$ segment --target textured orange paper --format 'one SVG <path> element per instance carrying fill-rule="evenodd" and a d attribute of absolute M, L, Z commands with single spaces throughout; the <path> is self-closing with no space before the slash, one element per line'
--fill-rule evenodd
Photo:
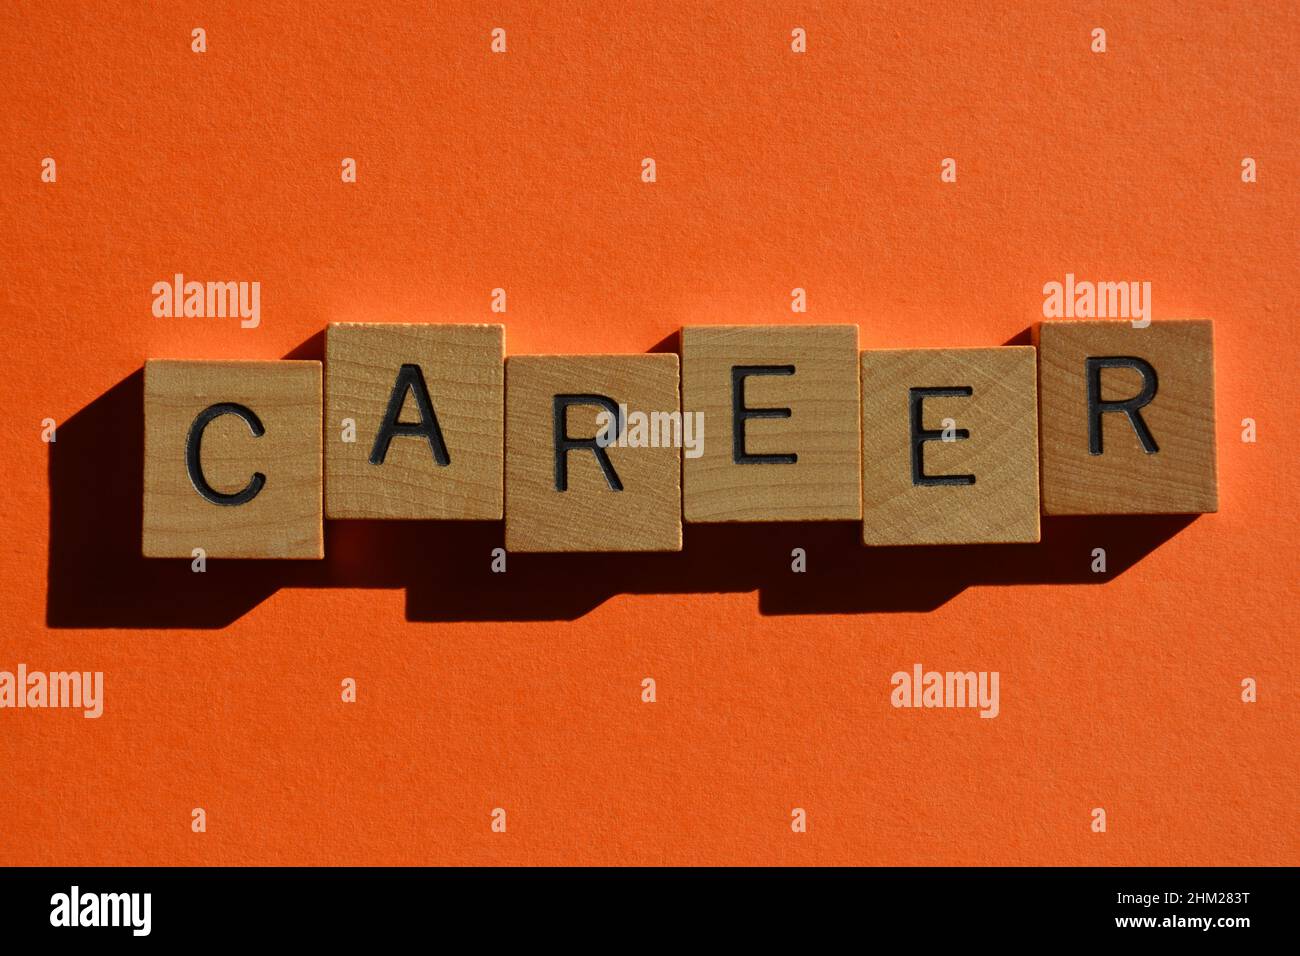
<path fill-rule="evenodd" d="M 102 718 L 65 710 L 0 710 L 0 864 L 1297 864 L 1296 428 L 1298 15 L 1288 4 L 951 5 L 716 3 L 271 4 L 8 4 L 0 17 L 0 144 L 4 366 L 0 389 L 4 505 L 0 519 L 0 669 L 104 670 Z M 1214 318 L 1221 513 L 1196 518 L 1047 519 L 1041 546 L 864 550 L 857 524 L 687 528 L 681 555 L 511 556 L 505 576 L 489 571 L 501 524 L 328 522 L 325 562 L 146 562 L 139 557 L 140 371 L 145 358 L 317 358 L 328 321 L 505 321 L 508 353 L 649 351 L 686 323 L 860 323 L 862 347 L 990 346 L 1016 340 L 1042 314 L 1042 286 L 1072 273 L 1086 280 L 1151 281 L 1155 318 Z M 891 708 L 889 675 L 919 662 L 929 669 L 1000 671 L 1001 713 Z M 179 273 L 199 281 L 260 281 L 261 325 L 244 330 L 235 318 L 154 318 L 152 286 Z M 806 549 L 808 572 L 791 573 L 791 549 Z M 1258 703 L 1240 701 L 1245 677 L 1258 681 Z M 1107 833 L 1090 832 L 1094 807 L 1107 810 Z M 1107 573 L 1091 572 L 1093 548 L 1107 549 Z M 791 312 L 792 289 L 806 289 L 807 313 Z M 494 27 L 507 30 L 507 52 L 490 51 Z M 507 832 L 491 832 L 492 809 L 507 810 Z M 1258 183 L 1242 182 L 1243 158 L 1257 161 Z M 1256 420 L 1258 442 L 1241 442 L 1243 418 Z M 359 699 L 342 703 L 339 682 L 352 677 Z M 1106 29 L 1107 52 L 1091 52 L 1093 28 Z M 793 808 L 807 811 L 807 833 L 791 831 Z M 41 442 L 42 419 L 57 421 L 56 443 Z M 641 702 L 643 678 L 657 681 L 657 702 Z M 490 311 L 495 288 L 507 290 L 507 313 Z M 207 832 L 191 832 L 192 809 L 206 810 Z M 940 182 L 943 159 L 956 159 L 957 181 Z M 791 51 L 792 29 L 806 30 L 807 52 Z M 357 182 L 342 182 L 342 159 L 356 160 Z"/>

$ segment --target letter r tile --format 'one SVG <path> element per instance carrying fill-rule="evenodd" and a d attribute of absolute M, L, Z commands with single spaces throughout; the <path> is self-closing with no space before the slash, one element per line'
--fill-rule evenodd
<path fill-rule="evenodd" d="M 1039 349 L 1039 387 L 1043 512 L 1048 515 L 1205 513 L 1217 511 L 1213 338 L 1210 320 L 1156 320 L 1144 328 L 1133 328 L 1129 322 L 1050 320 L 1037 325 L 1034 338 Z"/>
<path fill-rule="evenodd" d="M 679 416 L 679 366 L 676 354 L 629 355 L 513 356 L 506 360 L 506 427 L 505 538 L 508 552 L 552 552 L 681 551 L 680 447 L 658 440 L 673 430 L 644 425 L 636 416 Z M 596 442 L 605 422 L 617 423 L 603 443 Z"/>

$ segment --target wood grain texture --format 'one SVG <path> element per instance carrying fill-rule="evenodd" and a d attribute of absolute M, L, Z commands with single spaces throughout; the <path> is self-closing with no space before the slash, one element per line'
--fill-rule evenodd
<path fill-rule="evenodd" d="M 680 551 L 682 538 L 679 447 L 609 447 L 604 450 L 624 489 L 614 490 L 591 450 L 575 450 L 566 455 L 568 490 L 557 491 L 554 416 L 556 395 L 600 395 L 628 406 L 629 412 L 673 412 L 679 409 L 679 364 L 677 355 L 651 354 L 644 355 L 566 356 L 512 356 L 506 362 L 506 497 L 505 536 L 507 550 L 519 552 L 603 551 Z M 595 437 L 599 408 L 586 404 L 567 407 L 565 427 L 570 438 Z"/>
<path fill-rule="evenodd" d="M 686 522 L 849 520 L 861 518 L 860 462 L 859 371 L 856 325 L 827 326 L 705 326 L 684 328 L 681 333 L 683 410 L 704 413 L 704 454 L 683 461 L 683 502 Z M 733 369 L 747 366 L 793 367 L 793 373 L 746 375 L 742 391 L 746 408 L 790 409 L 787 417 L 745 419 L 743 453 L 761 456 L 795 455 L 794 463 L 737 463 L 733 426 Z"/>
<path fill-rule="evenodd" d="M 503 325 L 335 323 L 327 328 L 325 379 L 325 509 L 329 518 L 500 520 L 503 514 L 504 334 Z M 371 454 L 404 365 L 418 366 L 446 453 L 446 464 L 439 464 L 429 439 L 419 435 L 395 435 L 385 446 L 382 463 L 371 463 Z M 422 417 L 411 385 L 402 384 L 403 405 L 399 423 L 419 423 Z M 343 419 L 355 422 L 355 442 L 343 441 Z"/>
<path fill-rule="evenodd" d="M 1034 336 L 1039 349 L 1039 388 L 1043 508 L 1045 515 L 1203 513 L 1218 510 L 1215 443 L 1213 331 L 1210 320 L 1157 320 L 1145 328 L 1133 328 L 1129 322 L 1055 320 L 1038 324 Z M 1087 360 L 1091 357 L 1133 357 L 1148 363 L 1158 377 L 1155 396 L 1139 411 L 1158 450 L 1149 454 L 1126 415 L 1112 412 L 1101 415 L 1101 455 L 1090 450 Z M 1101 401 L 1121 401 L 1140 394 L 1143 384 L 1142 373 L 1131 368 L 1104 368 L 1100 373 Z"/>
<path fill-rule="evenodd" d="M 863 542 L 869 545 L 927 545 L 1035 542 L 1040 538 L 1035 349 L 1024 347 L 885 350 L 862 352 L 863 486 Z M 921 473 L 914 467 L 912 401 L 918 401 L 918 428 L 942 434 L 921 444 Z M 970 396 L 924 394 L 913 389 L 970 389 Z M 936 477 L 974 482 L 931 484 Z M 941 440 L 946 418 L 950 421 L 949 441 Z"/>
<path fill-rule="evenodd" d="M 192 361 L 150 360 L 144 370 L 144 461 L 143 554 L 147 557 L 191 557 L 193 549 L 201 547 L 209 558 L 323 558 L 321 413 L 322 409 L 322 366 L 316 361 Z M 216 491 L 230 495 L 246 487 L 256 472 L 266 476 L 261 490 L 245 504 L 216 504 L 202 497 L 191 478 L 186 461 L 187 438 L 197 417 L 210 406 L 233 402 L 253 412 L 265 431 L 255 438 L 246 422 L 232 413 L 213 418 L 202 433 L 200 460 L 204 479 Z"/>

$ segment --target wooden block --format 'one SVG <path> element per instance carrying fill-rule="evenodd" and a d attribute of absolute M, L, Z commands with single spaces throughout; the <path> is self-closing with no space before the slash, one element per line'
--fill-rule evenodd
<path fill-rule="evenodd" d="M 863 476 L 863 541 L 869 545 L 923 545 L 1032 542 L 1040 540 L 1035 349 L 1019 347 L 863 351 L 862 358 Z"/>
<path fill-rule="evenodd" d="M 1145 328 L 1134 328 L 1126 321 L 1054 321 L 1039 323 L 1034 336 L 1039 348 L 1039 386 L 1043 509 L 1048 515 L 1205 513 L 1217 511 L 1212 322 L 1208 320 L 1156 320 Z"/>
<path fill-rule="evenodd" d="M 145 557 L 191 557 L 194 548 L 202 548 L 209 558 L 323 558 L 321 445 L 322 367 L 317 361 L 191 361 L 149 360 L 144 371 L 145 438 L 144 443 L 143 550 Z"/>
<path fill-rule="evenodd" d="M 637 414 L 679 415 L 678 356 L 666 354 L 584 356 L 512 356 L 506 362 L 506 550 L 520 552 L 592 551 L 680 551 L 681 543 L 680 449 L 661 439 L 659 428 L 653 428 L 655 447 L 633 446 L 633 442 L 650 441 L 651 428 L 638 428 Z M 596 445 L 602 412 L 609 421 L 624 420 L 623 447 Z"/>
<path fill-rule="evenodd" d="M 504 334 L 503 325 L 335 323 L 327 327 L 325 381 L 325 507 L 328 518 L 500 520 L 503 514 Z M 344 427 L 346 418 L 355 423 L 352 435 Z"/>
<path fill-rule="evenodd" d="M 860 462 L 859 369 L 856 326 L 711 326 L 683 328 L 681 338 L 684 413 L 702 413 L 704 426 L 703 454 L 685 457 L 683 465 L 683 502 L 686 522 L 707 522 L 848 520 L 861 518 Z"/>

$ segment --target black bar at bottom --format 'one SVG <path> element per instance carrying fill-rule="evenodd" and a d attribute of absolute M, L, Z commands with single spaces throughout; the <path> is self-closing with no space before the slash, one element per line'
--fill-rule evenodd
<path fill-rule="evenodd" d="M 14 868 L 0 871 L 0 939 L 33 937 L 79 944 L 163 942 L 405 940 L 431 933 L 445 944 L 462 938 L 456 949 L 514 941 L 528 944 L 576 942 L 585 939 L 616 948 L 639 943 L 667 947 L 714 937 L 727 943 L 852 939 L 881 941 L 900 932 L 924 950 L 935 940 L 963 939 L 973 944 L 1002 940 L 1096 938 L 1184 941 L 1201 938 L 1229 945 L 1294 927 L 1296 868 L 990 868 L 750 869 L 320 868 Z"/>

